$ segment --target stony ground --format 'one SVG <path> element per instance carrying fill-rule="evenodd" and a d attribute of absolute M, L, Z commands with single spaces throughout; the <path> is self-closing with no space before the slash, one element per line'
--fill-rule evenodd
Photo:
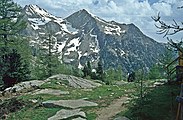
<path fill-rule="evenodd" d="M 33 119 L 28 116 L 32 116 L 34 119 L 45 120 L 43 119 L 54 120 L 66 119 L 77 120 L 85 120 L 87 119 L 92 120 L 96 119 L 97 120 L 128 120 L 128 118 L 122 116 L 117 118 L 115 116 L 119 113 L 126 110 L 126 106 L 130 100 L 129 94 L 133 92 L 130 83 L 124 82 L 123 81 L 117 85 L 113 85 L 107 86 L 100 83 L 96 83 L 96 82 L 72 76 L 62 75 L 58 75 L 50 77 L 46 80 L 40 81 L 37 80 L 24 82 L 20 83 L 1 92 L 0 97 L 1 100 L 0 105 L 4 100 L 12 98 L 20 98 L 26 101 L 31 102 L 31 104 L 36 105 L 35 110 L 32 112 L 33 106 L 27 105 L 30 107 L 24 108 L 24 111 L 20 111 L 18 117 L 16 112 L 9 115 L 2 113 L 6 115 L 8 119 L 17 119 L 20 117 L 26 117 L 26 119 Z M 47 112 L 48 109 L 52 112 Z M 39 108 L 42 112 L 40 113 Z"/>

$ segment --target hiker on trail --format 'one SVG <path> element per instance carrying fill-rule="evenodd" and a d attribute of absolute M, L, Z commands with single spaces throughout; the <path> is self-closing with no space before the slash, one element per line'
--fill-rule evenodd
<path fill-rule="evenodd" d="M 130 72 L 132 73 L 128 74 L 128 80 L 126 81 L 130 82 L 133 82 L 135 79 L 135 72 Z"/>

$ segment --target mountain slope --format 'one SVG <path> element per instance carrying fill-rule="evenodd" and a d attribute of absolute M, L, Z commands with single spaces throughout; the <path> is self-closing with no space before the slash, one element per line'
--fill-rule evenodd
<path fill-rule="evenodd" d="M 39 33 L 51 33 L 57 39 L 57 43 L 59 47 L 60 57 L 61 61 L 65 63 L 74 65 L 80 68 L 82 68 L 87 61 L 91 61 L 92 65 L 96 66 L 99 60 L 103 60 L 104 68 L 107 69 L 111 67 L 115 68 L 122 65 L 124 72 L 129 72 L 144 67 L 147 71 L 154 63 L 158 62 L 158 58 L 162 56 L 164 52 L 165 48 L 163 44 L 157 42 L 150 38 L 146 36 L 133 24 L 121 24 L 114 21 L 106 21 L 98 17 L 91 14 L 84 9 L 76 12 L 64 19 L 55 16 L 49 13 L 45 10 L 36 5 L 29 5 L 24 8 L 25 19 L 28 21 L 28 27 L 23 33 L 34 38 L 31 43 L 35 43 L 41 39 Z M 32 45 L 35 46 L 35 44 Z"/>
<path fill-rule="evenodd" d="M 99 45 L 99 50 L 97 54 L 98 57 L 102 59 L 104 63 L 104 67 L 107 68 L 121 66 L 123 67 L 124 71 L 128 72 L 131 70 L 138 69 L 142 67 L 144 67 L 147 71 L 154 63 L 158 62 L 158 58 L 160 58 L 164 52 L 165 48 L 163 44 L 161 44 L 146 36 L 133 24 L 123 24 L 117 23 L 113 21 L 108 22 L 88 13 L 86 10 L 81 10 L 66 18 L 66 20 L 70 23 L 71 23 L 73 28 L 79 29 L 83 32 L 84 36 L 88 36 L 87 37 L 84 41 L 88 41 L 88 38 L 92 38 L 94 36 Z"/>

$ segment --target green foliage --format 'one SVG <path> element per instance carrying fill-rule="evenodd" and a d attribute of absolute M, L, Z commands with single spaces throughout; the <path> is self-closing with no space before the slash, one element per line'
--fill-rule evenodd
<path fill-rule="evenodd" d="M 153 65 L 149 71 L 148 75 L 149 79 L 159 79 L 166 78 L 167 76 L 167 68 L 166 70 L 167 65 L 171 63 L 175 58 L 175 56 L 173 52 L 167 49 L 165 52 L 164 56 L 163 56 L 159 59 L 159 63 Z M 169 69 L 171 69 L 176 66 L 174 65 L 177 63 L 175 63 L 171 65 Z"/>
<path fill-rule="evenodd" d="M 53 75 L 53 70 L 57 65 L 59 62 L 58 58 L 59 56 L 57 42 L 56 38 L 54 37 L 52 33 L 50 33 L 42 35 L 38 45 L 39 45 L 39 54 L 38 56 L 41 62 L 44 67 L 41 68 L 46 68 L 42 70 L 45 71 L 46 75 L 45 73 L 45 77 L 49 77 L 49 76 Z"/>
<path fill-rule="evenodd" d="M 20 15 L 22 8 L 15 3 L 11 0 L 1 0 L 0 3 L 0 50 L 1 48 L 0 55 L 1 68 L 0 73 L 0 79 L 3 80 L 6 87 L 9 86 L 13 85 L 15 83 L 20 82 L 20 81 L 29 79 L 29 75 L 27 75 L 31 72 L 28 69 L 29 67 L 27 59 L 23 59 L 23 55 L 20 51 L 19 47 L 17 47 L 23 44 L 20 44 L 20 40 L 21 40 L 18 34 L 18 33 L 26 27 L 26 23 L 22 20 L 23 15 Z"/>
<path fill-rule="evenodd" d="M 148 74 L 149 79 L 161 79 L 163 77 L 164 73 L 164 69 L 162 68 L 163 67 L 157 64 L 156 64 L 152 67 L 151 68 Z"/>
<path fill-rule="evenodd" d="M 106 79 L 105 81 L 106 74 L 104 73 L 102 61 L 100 60 L 98 63 L 98 68 L 97 66 L 96 73 L 97 79 L 102 80 L 104 82 L 106 82 L 106 84 L 110 84 Z"/>
<path fill-rule="evenodd" d="M 0 41 L 1 45 L 3 43 L 6 48 L 10 43 L 14 42 L 13 43 L 16 41 L 16 40 L 14 36 L 16 35 L 17 37 L 17 33 L 18 33 L 27 26 L 26 25 L 26 24 L 23 20 L 22 22 L 22 17 L 23 17 L 20 13 L 22 9 L 22 8 L 15 3 L 11 0 L 1 0 L 0 3 L 0 17 L 1 15 L 0 20 Z"/>
<path fill-rule="evenodd" d="M 58 74 L 62 74 L 71 75 L 79 77 L 82 77 L 83 75 L 82 71 L 78 68 L 74 67 L 75 66 L 65 64 L 60 62 L 61 61 L 56 61 L 59 59 L 55 59 L 55 60 L 57 63 L 58 64 L 54 64 L 57 66 L 52 66 L 52 73 L 53 75 Z M 46 77 L 50 77 L 45 75 L 48 75 L 48 71 L 47 71 L 45 66 L 39 58 L 34 58 L 33 67 L 32 65 L 31 72 L 32 70 L 31 74 L 32 73 L 31 77 L 32 75 L 32 79 L 38 79 L 42 80 L 48 78 Z"/>
<path fill-rule="evenodd" d="M 178 94 L 180 90 L 180 88 L 175 85 L 165 85 L 156 88 L 152 90 L 148 90 L 145 95 L 143 100 L 142 102 L 139 98 L 133 99 L 127 111 L 122 115 L 124 115 L 133 120 L 174 120 L 176 116 L 177 108 L 177 104 L 175 100 L 175 98 Z"/>
<path fill-rule="evenodd" d="M 82 71 L 83 71 L 84 76 L 82 77 L 89 77 L 90 76 L 91 78 L 92 70 L 92 69 L 90 61 L 87 61 L 87 65 L 86 63 L 85 65 Z"/>
<path fill-rule="evenodd" d="M 3 48 L 5 49 L 0 51 L 6 51 L 5 54 L 1 54 L 0 59 L 0 68 L 1 66 L 0 72 L 0 76 L 2 76 L 2 79 L 4 83 L 5 87 L 11 86 L 16 83 L 19 82 L 26 80 L 28 80 L 30 76 L 29 75 L 30 73 L 28 64 L 24 61 L 22 60 L 21 56 L 15 49 L 9 50 L 6 49 L 8 48 Z"/>
<path fill-rule="evenodd" d="M 107 70 L 106 71 L 106 77 L 107 75 L 106 79 L 109 81 L 119 81 L 123 79 L 124 79 L 123 76 L 123 74 L 121 66 L 117 66 L 119 67 L 117 69 L 113 69 L 111 68 Z"/>
<path fill-rule="evenodd" d="M 76 67 L 73 67 L 72 65 L 72 75 L 73 75 L 77 77 L 82 77 L 83 75 L 83 74 L 82 70 Z"/>
<path fill-rule="evenodd" d="M 25 104 L 26 103 L 22 100 L 16 98 L 13 98 L 11 99 L 6 100 L 2 103 L 0 103 L 0 118 L 1 120 L 6 119 L 6 116 L 7 114 L 15 112 L 21 109 L 22 109 Z"/>

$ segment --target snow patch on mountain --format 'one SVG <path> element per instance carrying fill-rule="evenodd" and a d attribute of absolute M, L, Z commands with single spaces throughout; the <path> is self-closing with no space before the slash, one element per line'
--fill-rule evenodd
<path fill-rule="evenodd" d="M 99 17 L 94 16 L 95 19 L 101 23 L 103 24 L 101 25 L 103 30 L 105 34 L 116 35 L 120 36 L 120 35 L 125 33 L 126 31 L 121 28 L 120 26 L 116 25 L 113 24 L 104 20 L 99 18 Z"/>
<path fill-rule="evenodd" d="M 68 47 L 66 54 L 65 52 L 64 55 L 70 55 L 70 52 L 75 51 L 77 51 L 77 47 L 82 43 L 79 42 L 79 38 L 75 38 L 71 40 L 70 41 L 66 46 Z"/>
<path fill-rule="evenodd" d="M 28 18 L 28 19 L 32 24 L 31 25 L 35 31 L 36 30 L 39 29 L 40 24 L 41 25 L 44 25 L 50 21 L 52 20 L 49 18 L 45 18 L 47 17 L 43 18 Z"/>
<path fill-rule="evenodd" d="M 118 36 L 122 35 L 120 34 L 125 32 L 125 30 L 123 30 L 123 32 L 119 26 L 113 26 L 115 25 L 111 26 L 105 26 L 104 29 L 104 33 L 113 35 L 114 34 L 118 35 Z"/>
<path fill-rule="evenodd" d="M 68 45 L 67 43 L 67 46 L 74 45 L 76 47 L 80 45 L 79 39 L 81 38 L 75 38 L 71 40 L 70 41 Z"/>
<path fill-rule="evenodd" d="M 26 13 L 28 17 L 28 21 L 31 23 L 31 27 L 35 30 L 41 29 L 40 26 L 42 26 L 51 21 L 58 24 L 60 26 L 61 30 L 62 30 L 68 33 L 72 33 L 67 29 L 67 25 L 66 23 L 62 18 L 58 17 L 55 16 L 49 13 L 45 10 L 36 5 L 29 5 L 25 7 L 25 13 Z"/>

